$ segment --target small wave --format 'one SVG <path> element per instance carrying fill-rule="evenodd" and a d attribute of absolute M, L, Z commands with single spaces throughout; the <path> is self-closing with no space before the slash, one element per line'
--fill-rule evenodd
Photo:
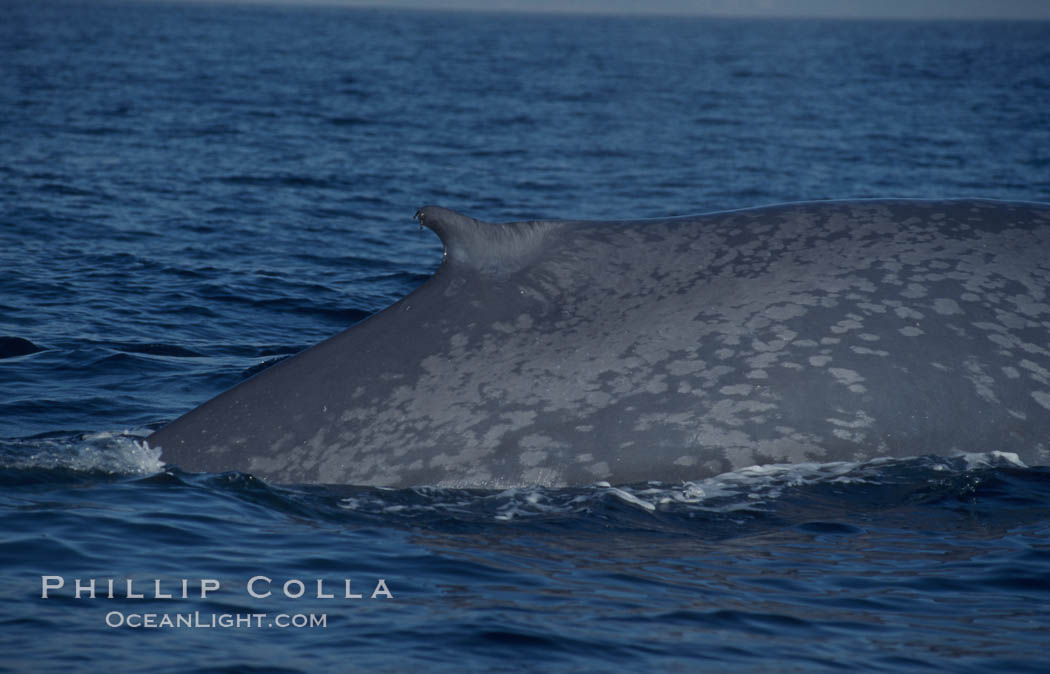
<path fill-rule="evenodd" d="M 501 521 L 594 513 L 624 507 L 649 515 L 706 513 L 716 515 L 771 513 L 799 496 L 818 496 L 827 502 L 837 496 L 845 507 L 860 502 L 879 507 L 899 505 L 901 498 L 936 501 L 953 488 L 948 477 L 991 468 L 1027 468 L 1014 453 L 993 452 L 944 457 L 930 456 L 905 459 L 877 459 L 865 462 L 845 462 L 778 464 L 748 467 L 702 480 L 671 484 L 656 482 L 617 486 L 604 482 L 577 488 L 518 487 L 497 491 L 428 487 L 398 490 L 347 487 L 352 493 L 339 500 L 339 507 L 356 513 L 414 518 L 440 516 Z M 957 498 L 972 490 L 974 479 L 960 480 Z"/>
<path fill-rule="evenodd" d="M 378 120 L 354 116 L 347 116 L 343 117 L 333 117 L 327 118 L 327 122 L 335 126 L 359 126 L 370 125 L 378 123 Z"/>
<path fill-rule="evenodd" d="M 77 473 L 127 476 L 153 474 L 163 469 L 159 449 L 150 448 L 143 440 L 151 431 L 143 429 L 134 431 L 89 433 L 62 437 L 19 439 L 0 441 L 0 468 L 4 473 L 36 471 L 71 471 Z"/>
<path fill-rule="evenodd" d="M 247 379 L 254 376 L 260 372 L 290 357 L 289 355 L 282 355 L 280 356 L 272 357 L 265 360 L 245 369 L 240 375 L 240 379 Z"/>
<path fill-rule="evenodd" d="M 314 177 L 316 176 L 287 174 L 273 175 L 236 174 L 218 177 L 217 181 L 227 185 L 240 186 L 263 187 L 317 188 L 328 189 L 338 189 L 346 186 L 346 180 L 339 176 Z"/>
<path fill-rule="evenodd" d="M 120 350 L 131 353 L 160 356 L 175 357 L 185 358 L 186 357 L 202 357 L 202 353 L 177 345 L 161 343 L 122 343 L 117 345 Z"/>
<path fill-rule="evenodd" d="M 484 524 L 517 522 L 559 527 L 622 526 L 651 530 L 694 530 L 702 522 L 704 535 L 731 536 L 797 523 L 836 521 L 842 513 L 891 509 L 902 505 L 970 508 L 978 499 L 1000 499 L 999 493 L 1012 494 L 1010 471 L 1031 471 L 1015 455 L 1000 452 L 849 462 L 782 464 L 748 467 L 709 478 L 672 484 L 655 481 L 625 485 L 598 482 L 588 486 L 555 488 L 526 486 L 497 490 L 433 487 L 427 486 L 404 489 L 357 486 L 273 486 L 246 473 L 186 474 L 161 462 L 159 449 L 147 445 L 148 428 L 133 431 L 92 433 L 0 441 L 0 482 L 10 485 L 76 481 L 104 477 L 166 477 L 258 500 L 260 489 L 268 506 L 325 519 L 344 520 L 348 516 L 425 526 L 444 522 Z M 1028 504 L 1043 497 L 1026 495 Z"/>

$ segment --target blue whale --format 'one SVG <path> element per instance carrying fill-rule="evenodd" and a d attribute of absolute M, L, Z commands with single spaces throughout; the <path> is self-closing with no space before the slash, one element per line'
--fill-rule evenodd
<path fill-rule="evenodd" d="M 865 200 L 804 203 L 646 221 L 541 221 L 488 224 L 437 206 L 424 207 L 416 216 L 445 244 L 444 262 L 428 282 L 386 310 L 220 394 L 149 437 L 165 462 L 193 471 L 246 471 L 274 482 L 408 486 L 499 487 L 691 480 L 757 464 L 833 461 L 997 451 L 1011 452 L 1030 465 L 1050 464 L 1050 204 L 980 201 Z"/>

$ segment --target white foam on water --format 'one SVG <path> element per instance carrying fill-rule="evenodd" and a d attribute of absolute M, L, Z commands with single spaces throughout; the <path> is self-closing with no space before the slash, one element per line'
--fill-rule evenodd
<path fill-rule="evenodd" d="M 674 484 L 651 482 L 641 485 L 613 485 L 605 481 L 578 488 L 520 487 L 488 492 L 481 492 L 439 487 L 422 487 L 404 491 L 413 494 L 412 502 L 393 504 L 387 499 L 393 492 L 374 492 L 341 500 L 340 507 L 361 512 L 380 512 L 410 517 L 439 513 L 470 514 L 501 521 L 567 514 L 600 509 L 609 496 L 647 513 L 686 508 L 718 513 L 764 509 L 772 506 L 788 490 L 819 483 L 842 485 L 896 482 L 901 478 L 892 472 L 893 465 L 900 465 L 906 470 L 948 472 L 1003 466 L 1025 467 L 1015 454 L 994 451 L 946 457 L 883 458 L 860 462 L 841 462 L 755 465 L 704 479 Z"/>
<path fill-rule="evenodd" d="M 964 453 L 960 456 L 966 461 L 967 469 L 970 470 L 989 467 L 998 467 L 1006 465 L 1022 468 L 1028 467 L 1019 457 L 1016 453 L 996 451 L 984 453 Z"/>
<path fill-rule="evenodd" d="M 145 429 L 135 429 L 118 432 L 105 431 L 64 438 L 18 440 L 5 443 L 5 451 L 0 463 L 4 468 L 26 470 L 35 469 L 66 469 L 82 472 L 100 472 L 117 475 L 148 475 L 162 471 L 164 464 L 160 460 L 160 450 L 149 446 L 145 439 L 151 432 Z"/>
<path fill-rule="evenodd" d="M 611 486 L 606 488 L 608 492 L 627 503 L 637 506 L 648 511 L 655 511 L 656 504 L 642 499 L 626 490 Z"/>

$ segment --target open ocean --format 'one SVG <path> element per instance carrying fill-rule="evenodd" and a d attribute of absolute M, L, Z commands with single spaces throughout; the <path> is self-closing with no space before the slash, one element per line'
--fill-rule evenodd
<path fill-rule="evenodd" d="M 150 432 L 261 368 L 368 317 L 419 286 L 441 263 L 441 243 L 411 219 L 417 207 L 434 202 L 483 219 L 654 217 L 822 198 L 968 197 L 1050 202 L 1050 24 L 625 18 L 36 0 L 0 3 L 0 338 L 0 380 L 0 671 L 799 671 L 1046 672 L 1050 666 L 1050 467 L 1026 466 L 996 451 L 961 457 L 757 468 L 688 483 L 497 491 L 272 485 L 246 474 L 191 474 L 163 464 L 140 441 Z"/>

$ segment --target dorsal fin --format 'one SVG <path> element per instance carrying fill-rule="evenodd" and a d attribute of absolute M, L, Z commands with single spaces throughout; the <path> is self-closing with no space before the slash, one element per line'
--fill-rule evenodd
<path fill-rule="evenodd" d="M 417 211 L 416 216 L 422 227 L 430 228 L 440 237 L 445 249 L 445 262 L 454 266 L 463 266 L 484 272 L 507 272 L 519 269 L 533 259 L 546 235 L 560 223 L 556 221 L 536 221 L 501 223 L 490 223 L 474 219 L 451 210 L 438 206 L 425 206 Z"/>

